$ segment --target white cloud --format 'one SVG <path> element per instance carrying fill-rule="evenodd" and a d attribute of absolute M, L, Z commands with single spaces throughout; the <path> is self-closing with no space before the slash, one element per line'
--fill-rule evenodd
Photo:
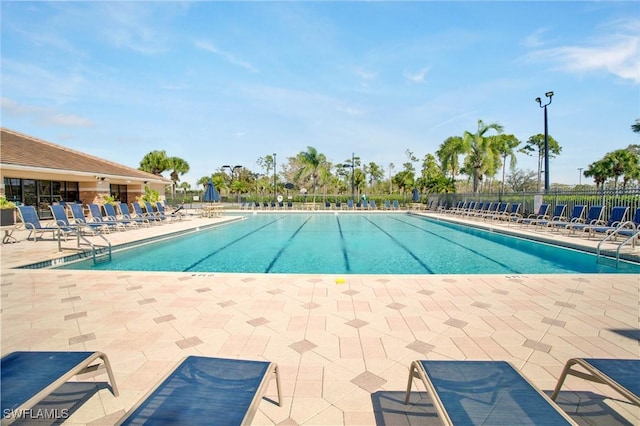
<path fill-rule="evenodd" d="M 413 73 L 412 72 L 406 71 L 404 73 L 404 77 L 414 83 L 423 83 L 425 79 L 425 78 L 429 71 L 429 67 L 425 67 Z"/>
<path fill-rule="evenodd" d="M 369 83 L 377 78 L 377 73 L 375 72 L 367 71 L 359 68 L 355 70 L 355 74 L 361 79 L 361 85 L 364 87 L 368 87 Z"/>
<path fill-rule="evenodd" d="M 524 47 L 529 48 L 538 48 L 545 44 L 541 37 L 549 30 L 546 28 L 540 28 L 533 33 L 526 37 L 521 43 Z"/>
<path fill-rule="evenodd" d="M 221 57 L 228 62 L 232 64 L 240 67 L 250 71 L 254 73 L 259 73 L 260 70 L 248 62 L 238 58 L 233 54 L 229 52 L 224 51 L 218 48 L 213 44 L 207 41 L 200 40 L 195 42 L 196 47 L 209 52 L 217 55 Z"/>
<path fill-rule="evenodd" d="M 640 84 L 640 34 L 638 30 L 640 26 L 640 21 L 631 21 L 619 25 L 617 33 L 604 36 L 590 44 L 563 46 L 535 51 L 527 56 L 528 60 L 536 62 L 547 62 L 555 64 L 555 68 L 566 72 L 577 73 L 604 70 L 623 79 L 632 81 Z"/>
<path fill-rule="evenodd" d="M 158 54 L 166 51 L 170 33 L 164 25 L 167 21 L 155 10 L 146 6 L 144 2 L 104 2 L 97 4 L 95 11 L 100 15 L 102 34 L 108 42 L 115 46 L 146 54 Z"/>
<path fill-rule="evenodd" d="M 88 118 L 72 114 L 64 114 L 49 108 L 22 105 L 9 98 L 3 97 L 0 100 L 0 108 L 3 115 L 14 117 L 25 117 L 40 124 L 59 127 L 92 127 L 94 123 Z"/>

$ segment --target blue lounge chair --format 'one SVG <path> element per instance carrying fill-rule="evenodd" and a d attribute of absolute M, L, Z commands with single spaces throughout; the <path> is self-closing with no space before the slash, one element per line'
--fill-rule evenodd
<path fill-rule="evenodd" d="M 154 223 L 158 224 L 162 221 L 153 214 L 148 213 L 150 212 L 144 212 L 142 209 L 141 205 L 137 202 L 136 202 L 131 203 L 131 204 L 133 208 L 135 217 L 139 218 L 143 218 L 145 219 L 150 223 Z"/>
<path fill-rule="evenodd" d="M 117 397 L 119 393 L 109 361 L 106 355 L 100 352 L 12 352 L 2 357 L 0 361 L 0 369 L 2 388 L 0 396 L 0 402 L 3 418 L 2 424 L 9 424 L 25 413 L 74 376 L 104 368 L 107 372 L 113 395 Z"/>
<path fill-rule="evenodd" d="M 567 376 L 570 375 L 598 383 L 606 384 L 637 406 L 640 406 L 640 359 L 605 359 L 583 358 L 574 358 L 567 361 L 550 399 L 556 399 Z M 574 369 L 574 366 L 581 366 L 586 372 Z"/>
<path fill-rule="evenodd" d="M 188 356 L 181 362 L 148 394 L 139 402 L 116 424 L 119 425 L 162 424 L 197 425 L 205 424 L 234 425 L 250 424 L 258 409 L 258 405 L 266 392 L 270 380 L 275 376 L 278 396 L 277 406 L 281 405 L 280 383 L 277 365 L 271 362 L 228 359 L 193 356 Z"/>
<path fill-rule="evenodd" d="M 552 231 L 555 229 L 566 229 L 570 225 L 574 223 L 583 223 L 583 217 L 586 206 L 584 205 L 574 205 L 570 216 L 568 220 L 564 220 L 552 221 L 547 224 L 547 227 L 550 227 Z"/>
<path fill-rule="evenodd" d="M 468 204 L 467 202 L 463 201 L 458 201 L 455 206 L 450 209 L 445 211 L 445 213 L 454 214 L 466 208 Z"/>
<path fill-rule="evenodd" d="M 389 200 L 385 200 L 384 203 L 384 207 L 386 210 L 390 210 L 391 208 L 391 204 Z"/>
<path fill-rule="evenodd" d="M 399 210 L 399 205 L 398 200 L 395 200 L 394 198 L 393 203 L 393 209 L 395 210 Z"/>
<path fill-rule="evenodd" d="M 509 211 L 509 203 L 498 203 L 497 209 L 488 214 L 483 215 L 483 220 L 495 220 L 499 218 L 504 217 Z"/>
<path fill-rule="evenodd" d="M 595 225 L 599 223 L 601 219 L 603 211 L 603 206 L 591 206 L 588 211 L 586 220 L 583 222 L 579 222 L 571 223 L 565 227 L 570 233 L 574 231 L 582 231 L 586 227 Z"/>
<path fill-rule="evenodd" d="M 442 423 L 449 425 L 555 425 L 568 424 L 577 424 L 547 396 L 531 383 L 509 363 L 502 361 L 430 361 L 422 360 L 411 363 L 405 403 L 409 403 L 411 387 L 414 377 L 420 378 L 430 395 Z"/>
<path fill-rule="evenodd" d="M 114 227 L 106 223 L 100 222 L 94 222 L 87 219 L 84 213 L 84 209 L 82 204 L 72 203 L 74 204 L 69 204 L 75 224 L 82 228 L 86 232 L 109 232 Z"/>
<path fill-rule="evenodd" d="M 521 203 L 516 203 L 511 205 L 511 207 L 504 215 L 495 217 L 494 220 L 502 220 L 510 222 L 515 222 L 518 218 L 522 217 L 519 212 L 520 211 Z"/>
<path fill-rule="evenodd" d="M 108 216 L 119 217 L 124 220 L 131 220 L 139 226 L 150 226 L 149 220 L 143 217 L 138 217 L 134 214 L 131 214 L 126 203 L 120 203 L 119 206 L 121 214 L 122 215 L 118 216 L 113 206 L 109 204 L 105 204 L 105 210 Z"/>
<path fill-rule="evenodd" d="M 341 210 L 342 208 L 342 203 L 340 201 L 336 201 L 335 206 L 336 210 Z"/>
<path fill-rule="evenodd" d="M 22 222 L 23 222 L 25 229 L 29 231 L 27 238 L 27 241 L 33 234 L 33 241 L 36 242 L 38 234 L 43 234 L 51 231 L 53 239 L 59 233 L 65 237 L 69 234 L 74 234 L 76 230 L 62 228 L 55 226 L 43 226 L 40 221 L 34 206 L 17 206 L 18 212 Z"/>
<path fill-rule="evenodd" d="M 480 206 L 473 212 L 471 212 L 467 215 L 470 217 L 481 217 L 486 214 L 490 212 L 494 205 L 494 203 L 490 202 L 486 202 L 484 203 L 480 203 Z"/>
<path fill-rule="evenodd" d="M 532 214 L 525 218 L 520 218 L 515 222 L 520 224 L 521 226 L 528 225 L 540 220 L 547 219 L 548 217 L 548 212 L 551 204 L 541 204 L 536 214 Z"/>
<path fill-rule="evenodd" d="M 101 223 L 113 228 L 120 230 L 126 230 L 127 226 L 134 227 L 135 223 L 128 221 L 121 221 L 114 218 L 106 217 L 102 214 L 102 210 L 101 206 L 95 203 L 88 204 L 88 205 L 92 220 L 96 223 Z"/>
<path fill-rule="evenodd" d="M 596 224 L 584 228 L 583 231 L 588 232 L 590 237 L 598 233 L 607 235 L 614 231 L 625 222 L 625 218 L 628 211 L 628 207 L 624 206 L 617 206 L 612 208 L 611 214 L 607 222 L 602 224 Z"/>
<path fill-rule="evenodd" d="M 354 203 L 352 199 L 349 199 L 347 202 L 347 209 L 349 210 L 353 210 L 354 208 Z"/>
<path fill-rule="evenodd" d="M 637 208 L 632 219 L 632 220 L 625 223 L 620 226 L 616 232 L 619 235 L 630 237 L 634 235 L 638 232 L 640 232 L 640 208 Z"/>
<path fill-rule="evenodd" d="M 559 221 L 566 220 L 566 205 L 559 204 L 555 206 L 553 214 L 551 218 L 547 218 L 538 220 L 535 220 L 532 224 L 542 227 L 548 227 L 551 222 L 555 222 Z"/>
<path fill-rule="evenodd" d="M 181 220 L 185 217 L 181 210 L 182 210 L 182 207 L 180 207 L 170 212 L 166 210 L 165 204 L 159 201 L 156 204 L 157 211 L 162 215 L 164 215 L 171 218 Z"/>
<path fill-rule="evenodd" d="M 69 220 L 64 205 L 55 204 L 49 206 L 53 216 L 56 225 L 62 233 L 77 235 L 84 233 L 90 233 L 95 235 L 99 230 L 95 228 L 93 229 L 83 225 L 85 224 L 77 223 L 71 224 Z"/>
<path fill-rule="evenodd" d="M 370 200 L 369 203 L 369 209 L 372 210 L 377 210 L 377 208 L 376 204 L 374 200 Z"/>
<path fill-rule="evenodd" d="M 471 214 L 483 205 L 482 204 L 481 202 L 470 202 L 467 206 L 467 207 L 455 213 L 455 214 L 460 215 L 467 215 Z"/>

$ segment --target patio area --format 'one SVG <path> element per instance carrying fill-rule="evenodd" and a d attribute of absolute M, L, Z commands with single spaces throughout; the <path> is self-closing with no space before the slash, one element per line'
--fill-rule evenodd
<path fill-rule="evenodd" d="M 282 407 L 263 400 L 253 425 L 391 425 L 440 423 L 422 383 L 414 383 L 413 405 L 403 405 L 410 362 L 417 359 L 507 360 L 549 395 L 567 359 L 574 357 L 637 358 L 640 354 L 638 307 L 640 299 L 640 276 L 627 274 L 541 275 L 307 275 L 123 272 L 11 269 L 17 265 L 60 257 L 55 241 L 24 241 L 24 231 L 16 231 L 19 243 L 2 245 L 1 299 L 2 355 L 18 350 L 103 351 L 109 356 L 121 395 L 116 399 L 104 385 L 106 374 L 66 384 L 41 407 L 70 410 L 65 424 L 110 425 L 120 418 L 182 358 L 189 355 L 265 360 L 278 363 L 282 385 Z M 640 424 L 640 408 L 630 405 L 608 387 L 569 377 L 557 401 L 580 424 Z M 155 227 L 109 234 L 112 244 L 200 228 L 229 218 L 199 218 Z M 266 396 L 275 399 L 276 391 L 273 381 Z"/>

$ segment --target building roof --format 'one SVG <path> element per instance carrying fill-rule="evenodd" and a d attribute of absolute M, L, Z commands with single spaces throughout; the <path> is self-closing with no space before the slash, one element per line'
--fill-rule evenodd
<path fill-rule="evenodd" d="M 150 181 L 172 182 L 169 179 L 86 154 L 5 128 L 0 128 L 0 165 L 4 168 L 10 168 L 14 166 L 33 168 L 37 169 L 58 170 L 63 173 L 68 171 L 107 176 L 120 176 L 124 178 L 135 178 Z"/>

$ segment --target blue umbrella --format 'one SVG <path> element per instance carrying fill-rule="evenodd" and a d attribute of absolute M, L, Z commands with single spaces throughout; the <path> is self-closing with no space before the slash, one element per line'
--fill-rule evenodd
<path fill-rule="evenodd" d="M 208 202 L 218 202 L 219 200 L 219 195 L 211 179 L 209 179 L 205 193 L 203 199 L 203 201 Z"/>
<path fill-rule="evenodd" d="M 420 200 L 420 195 L 417 189 L 418 188 L 414 188 L 412 198 L 413 202 L 419 202 Z"/>

